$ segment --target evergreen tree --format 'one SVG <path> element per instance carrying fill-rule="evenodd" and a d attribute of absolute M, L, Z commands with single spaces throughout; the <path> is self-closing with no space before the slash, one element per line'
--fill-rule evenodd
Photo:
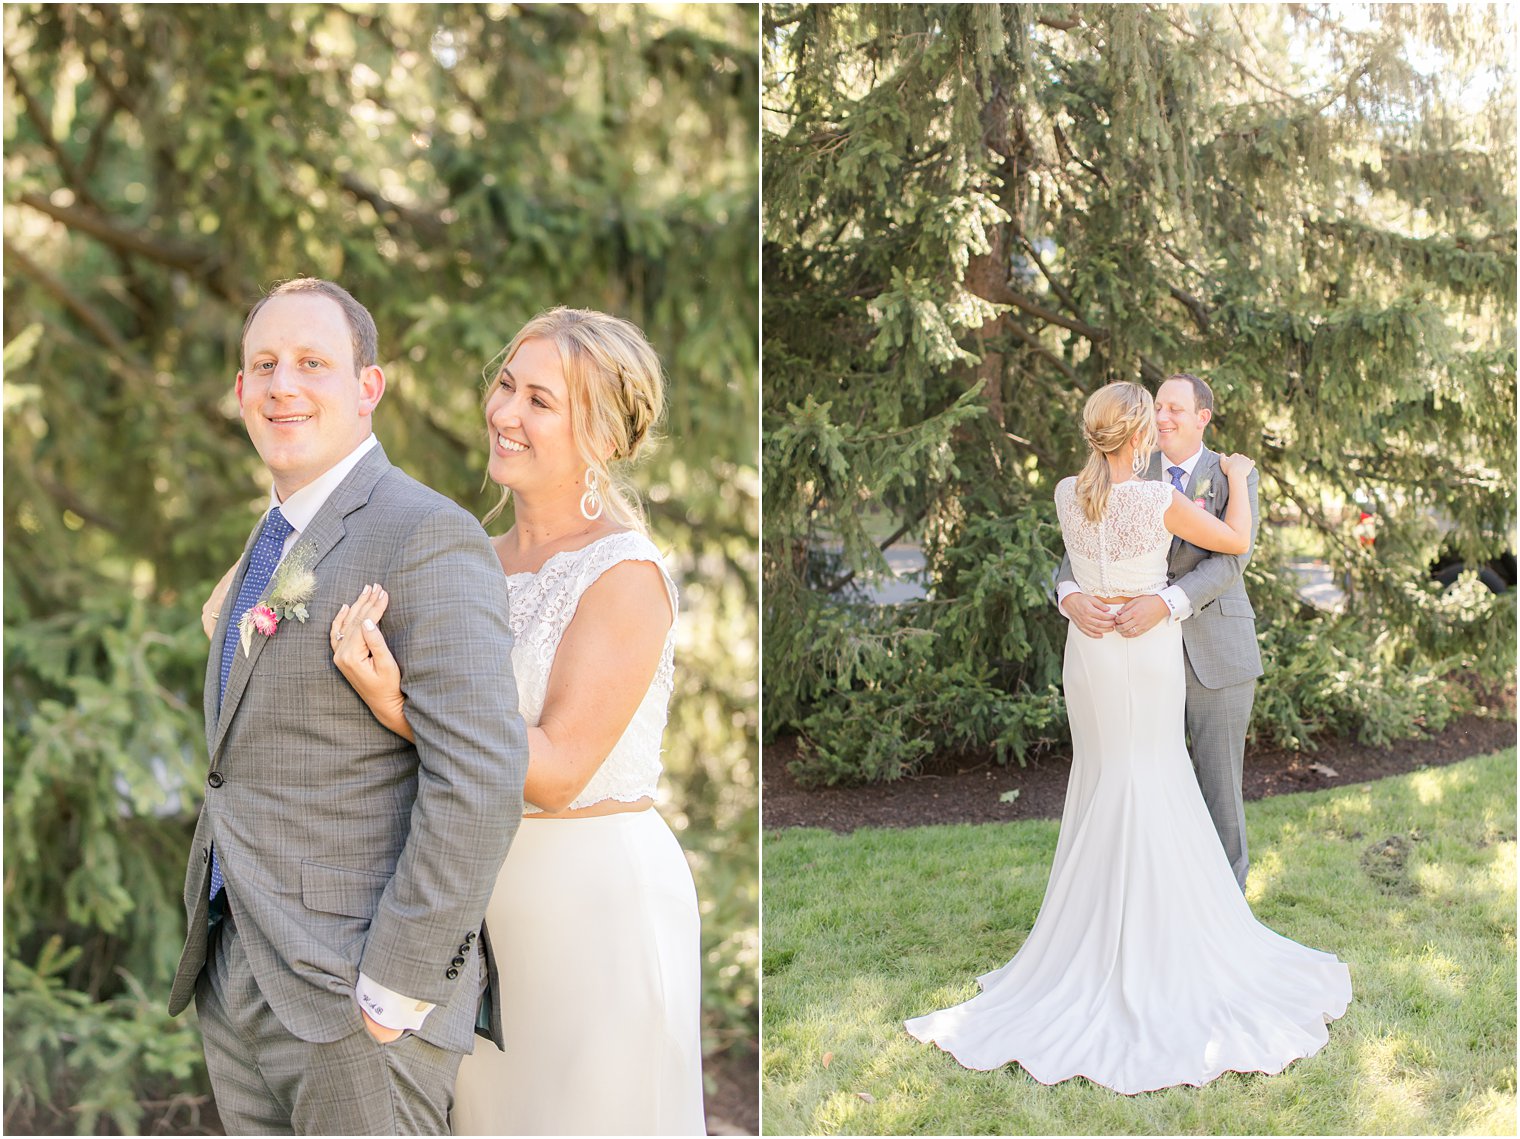
<path fill-rule="evenodd" d="M 1512 18 L 1501 7 L 1105 5 L 774 5 L 764 8 L 764 628 L 767 730 L 800 729 L 806 777 L 892 778 L 937 752 L 988 747 L 1006 760 L 1065 732 L 1058 691 L 1065 624 L 1051 601 L 1060 545 L 1051 498 L 1056 481 L 1080 467 L 1079 411 L 1091 390 L 1119 378 L 1154 385 L 1177 369 L 1209 376 L 1220 406 L 1208 442 L 1255 455 L 1262 471 L 1263 536 L 1248 573 L 1268 662 L 1257 703 L 1257 736 L 1298 745 L 1326 728 L 1384 740 L 1444 721 L 1455 693 L 1440 678 L 1461 667 L 1507 676 L 1513 661 L 1513 603 L 1466 585 L 1441 593 L 1426 570 L 1443 539 L 1474 563 L 1512 546 L 1515 504 L 1515 127 Z M 1293 594 L 1287 534 L 1305 534 L 1352 587 L 1345 615 L 1308 612 Z M 850 590 L 884 571 L 883 549 L 906 535 L 923 544 L 929 598 L 916 604 L 874 607 Z M 1370 550 L 1351 532 L 1363 502 L 1380 528 Z"/>
<path fill-rule="evenodd" d="M 183 932 L 181 880 L 206 761 L 199 695 L 207 649 L 197 618 L 201 601 L 239 551 L 267 496 L 267 480 L 237 416 L 232 390 L 242 318 L 272 282 L 306 273 L 340 280 L 375 313 L 389 385 L 375 427 L 393 462 L 482 516 L 496 499 L 484 479 L 483 370 L 527 317 L 555 303 L 600 308 L 630 317 L 650 334 L 671 380 L 667 441 L 636 476 L 683 588 L 677 690 L 666 740 L 674 824 L 693 860 L 703 905 L 708 1057 L 745 1054 L 756 1032 L 756 421 L 758 13 L 742 6 L 444 5 L 19 5 L 5 8 L 5 1024 L 7 1128 L 134 1131 L 149 1124 L 196 1129 L 205 1085 L 193 1020 L 167 1021 L 162 1008 Z"/>

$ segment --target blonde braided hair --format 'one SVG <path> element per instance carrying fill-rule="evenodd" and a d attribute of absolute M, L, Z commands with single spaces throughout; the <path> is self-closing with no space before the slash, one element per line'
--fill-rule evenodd
<path fill-rule="evenodd" d="M 489 400 L 501 368 L 510 363 L 521 345 L 532 338 L 555 344 L 566 380 L 572 436 L 585 465 L 595 474 L 605 513 L 622 526 L 647 534 L 644 512 L 627 479 L 614 475 L 611 464 L 627 467 L 654 443 L 654 431 L 665 409 L 665 382 L 659 358 L 640 329 L 627 320 L 601 312 L 560 306 L 540 313 L 527 322 L 486 370 L 485 401 Z M 500 500 L 482 521 L 489 524 L 510 500 L 510 490 L 504 487 Z"/>
<path fill-rule="evenodd" d="M 1156 446 L 1156 432 L 1154 400 L 1144 388 L 1131 382 L 1115 382 L 1107 385 L 1092 394 L 1084 405 L 1082 434 L 1089 447 L 1088 458 L 1077 478 L 1076 494 L 1085 516 L 1091 521 L 1101 521 L 1113 485 L 1107 456 L 1121 448 L 1137 434 L 1141 435 L 1134 459 L 1137 471 L 1144 468 Z"/>

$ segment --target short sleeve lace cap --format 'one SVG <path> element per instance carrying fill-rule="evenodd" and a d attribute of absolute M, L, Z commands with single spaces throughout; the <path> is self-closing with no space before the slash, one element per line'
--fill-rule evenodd
<path fill-rule="evenodd" d="M 518 688 L 519 709 L 530 725 L 540 721 L 558 645 L 574 617 L 582 594 L 607 570 L 623 561 L 649 561 L 658 567 L 667 592 L 673 617 L 651 685 L 623 734 L 571 808 L 581 808 L 610 798 L 627 802 L 655 794 L 661 769 L 660 750 L 674 678 L 675 616 L 678 612 L 678 594 L 657 547 L 646 536 L 629 530 L 606 536 L 579 549 L 554 554 L 537 572 L 507 575 L 510 600 L 509 622 L 515 639 L 512 655 Z"/>

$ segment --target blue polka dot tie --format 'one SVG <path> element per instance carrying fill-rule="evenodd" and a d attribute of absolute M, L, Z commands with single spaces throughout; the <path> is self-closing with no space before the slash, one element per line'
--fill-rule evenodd
<path fill-rule="evenodd" d="M 229 620 L 223 645 L 218 702 L 219 711 L 233 662 L 240 643 L 239 625 L 244 614 L 255 606 L 267 587 L 282 556 L 285 540 L 294 530 L 278 508 L 273 508 L 266 517 L 263 528 L 250 557 L 249 565 Z M 214 899 L 224 882 L 217 853 L 213 848 L 211 866 L 210 897 Z"/>
<path fill-rule="evenodd" d="M 1183 481 L 1185 470 L 1179 466 L 1169 466 L 1168 473 L 1172 484 L 1179 493 L 1186 493 Z"/>

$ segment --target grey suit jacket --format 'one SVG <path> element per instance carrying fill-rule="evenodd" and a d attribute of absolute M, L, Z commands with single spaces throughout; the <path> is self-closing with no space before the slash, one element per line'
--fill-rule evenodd
<path fill-rule="evenodd" d="M 1181 623 L 1186 654 L 1201 685 L 1214 690 L 1251 680 L 1263 674 L 1252 606 L 1245 591 L 1242 574 L 1252 554 L 1259 526 L 1258 475 L 1254 469 L 1247 480 L 1250 498 L 1251 543 L 1244 555 L 1227 555 L 1206 550 L 1174 537 L 1168 559 L 1168 584 L 1177 584 L 1188 597 L 1194 613 Z M 1195 501 L 1207 479 L 1208 493 L 1205 505 L 1216 517 L 1222 517 L 1229 501 L 1229 481 L 1220 471 L 1219 454 L 1206 447 L 1183 492 Z M 1160 479 L 1162 472 L 1162 455 L 1154 456 L 1149 474 Z"/>
<path fill-rule="evenodd" d="M 328 1042 L 348 1036 L 363 1025 L 353 994 L 359 972 L 400 994 L 437 1004 L 418 1035 L 447 1050 L 470 1051 L 484 978 L 494 971 L 482 922 L 487 901 L 521 816 L 528 747 L 511 668 L 506 580 L 479 524 L 461 508 L 392 467 L 378 445 L 343 480 L 298 540 L 314 546 L 317 588 L 306 623 L 285 619 L 270 638 L 254 633 L 248 655 L 238 649 L 218 714 L 220 647 L 232 607 L 228 605 L 212 642 L 204 696 L 209 756 L 208 786 L 192 846 L 184 892 L 189 931 L 168 1007 L 175 1015 L 189 1003 L 206 956 L 210 849 L 216 847 L 246 953 L 261 991 L 285 1028 L 305 1041 Z M 371 581 L 383 584 L 392 598 L 383 622 L 388 642 L 400 663 L 415 746 L 382 726 L 333 664 L 327 634 L 338 609 Z M 252 535 L 229 594 L 236 597 L 254 540 Z"/>
<path fill-rule="evenodd" d="M 1251 545 L 1243 555 L 1227 555 L 1206 550 L 1174 537 L 1168 557 L 1168 584 L 1178 585 L 1189 599 L 1193 612 L 1182 624 L 1184 649 L 1198 679 L 1205 688 L 1218 689 L 1260 677 L 1263 671 L 1256 635 L 1253 609 L 1244 589 L 1242 574 L 1253 550 L 1259 524 L 1258 475 L 1254 469 L 1248 479 L 1251 511 Z M 1229 485 L 1219 468 L 1219 454 L 1206 447 L 1189 480 L 1184 493 L 1195 500 L 1200 486 L 1207 485 L 1206 507 L 1217 517 L 1222 517 L 1228 503 Z M 1157 481 L 1162 477 L 1163 458 L 1158 451 L 1153 457 L 1146 476 Z M 1063 556 L 1057 581 L 1075 581 L 1068 558 Z"/>

